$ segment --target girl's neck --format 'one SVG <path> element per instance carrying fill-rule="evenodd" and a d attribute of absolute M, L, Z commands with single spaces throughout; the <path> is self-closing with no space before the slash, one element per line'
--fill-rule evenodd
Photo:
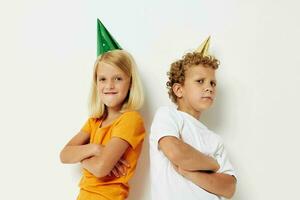
<path fill-rule="evenodd" d="M 109 125 L 113 123 L 113 121 L 119 117 L 122 113 L 121 114 L 120 110 L 112 110 L 108 108 L 106 112 L 105 116 L 103 116 L 101 125 L 100 126 L 100 127 L 104 127 Z"/>
<path fill-rule="evenodd" d="M 106 119 L 112 119 L 116 118 L 121 115 L 121 108 L 111 108 L 107 107 L 107 112 Z"/>

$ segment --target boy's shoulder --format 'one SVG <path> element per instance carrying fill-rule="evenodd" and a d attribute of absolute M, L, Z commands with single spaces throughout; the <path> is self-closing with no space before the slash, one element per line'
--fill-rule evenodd
<path fill-rule="evenodd" d="M 174 115 L 178 115 L 178 113 L 177 109 L 171 106 L 162 106 L 160 107 L 156 110 L 155 116 L 156 115 L 170 115 L 170 116 Z"/>
<path fill-rule="evenodd" d="M 208 136 L 211 137 L 211 138 L 219 143 L 221 142 L 222 144 L 222 139 L 220 135 L 219 135 L 213 131 L 209 129 L 207 129 Z"/>
<path fill-rule="evenodd" d="M 180 113 L 175 107 L 169 106 L 160 106 L 156 111 L 154 116 L 154 120 L 164 120 L 180 122 L 184 120 L 183 119 Z"/>

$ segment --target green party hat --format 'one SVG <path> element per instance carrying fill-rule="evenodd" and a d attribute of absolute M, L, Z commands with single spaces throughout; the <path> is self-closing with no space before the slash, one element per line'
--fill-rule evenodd
<path fill-rule="evenodd" d="M 99 19 L 97 19 L 97 56 L 101 55 L 109 51 L 111 51 L 117 49 L 122 49 L 120 45 L 117 42 L 107 30 L 104 25 L 103 25 Z"/>

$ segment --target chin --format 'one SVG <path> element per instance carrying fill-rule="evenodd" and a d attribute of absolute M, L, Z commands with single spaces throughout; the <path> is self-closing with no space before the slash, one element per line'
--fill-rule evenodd
<path fill-rule="evenodd" d="M 108 107 L 112 107 L 116 106 L 116 104 L 111 102 L 102 102 Z"/>
<path fill-rule="evenodd" d="M 108 103 L 104 103 L 108 108 L 112 108 L 120 106 L 120 103 L 116 102 L 106 102 Z"/>
<path fill-rule="evenodd" d="M 204 111 L 208 109 L 212 106 L 212 104 L 209 104 L 200 106 L 199 107 L 198 111 L 199 110 Z"/>
<path fill-rule="evenodd" d="M 119 106 L 116 104 L 106 104 L 107 107 L 112 108 Z"/>

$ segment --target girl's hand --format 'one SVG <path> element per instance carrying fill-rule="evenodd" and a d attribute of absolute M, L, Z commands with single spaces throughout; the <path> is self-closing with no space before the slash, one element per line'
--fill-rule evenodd
<path fill-rule="evenodd" d="M 117 163 L 110 173 L 109 174 L 108 176 L 112 176 L 114 175 L 116 177 L 120 177 L 126 175 L 127 168 L 131 167 L 130 166 L 130 165 L 125 159 L 121 158 Z"/>
<path fill-rule="evenodd" d="M 103 145 L 95 144 L 90 144 L 92 145 L 94 150 L 93 149 L 94 153 L 93 155 L 95 156 L 99 156 L 101 153 L 103 147 L 101 146 Z"/>

